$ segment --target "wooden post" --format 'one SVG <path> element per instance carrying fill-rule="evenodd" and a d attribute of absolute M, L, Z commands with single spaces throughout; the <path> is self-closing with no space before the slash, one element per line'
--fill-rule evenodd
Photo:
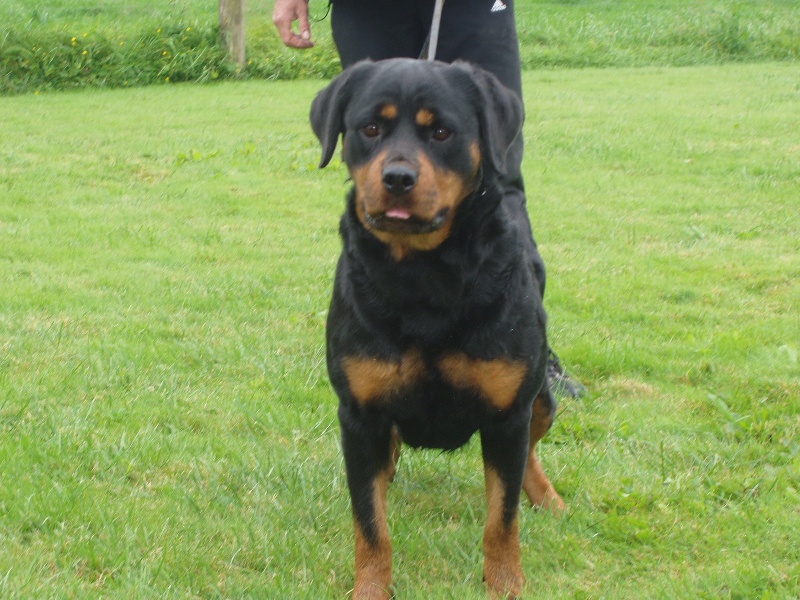
<path fill-rule="evenodd" d="M 219 25 L 222 42 L 227 49 L 229 57 L 240 66 L 244 66 L 246 61 L 245 42 L 245 10 L 244 8 L 245 0 L 219 0 Z"/>

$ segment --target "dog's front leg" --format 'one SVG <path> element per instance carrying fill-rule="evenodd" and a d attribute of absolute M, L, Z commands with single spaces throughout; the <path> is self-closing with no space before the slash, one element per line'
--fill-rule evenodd
<path fill-rule="evenodd" d="M 521 594 L 525 579 L 521 567 L 519 535 L 519 502 L 528 448 L 528 432 L 527 423 L 507 423 L 503 426 L 481 429 L 481 439 L 485 474 L 488 511 L 483 543 L 484 553 L 484 577 L 492 598 L 517 598 Z"/>
<path fill-rule="evenodd" d="M 384 600 L 391 598 L 392 560 L 392 550 L 387 521 L 387 491 L 393 469 L 392 456 L 393 439 L 390 425 L 377 427 L 362 420 L 354 422 L 352 417 L 341 419 L 342 443 L 354 518 L 356 579 L 353 595 L 353 600 Z"/>

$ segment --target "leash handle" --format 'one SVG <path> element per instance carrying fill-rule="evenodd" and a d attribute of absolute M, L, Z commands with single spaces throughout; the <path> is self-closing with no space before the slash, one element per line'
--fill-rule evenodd
<path fill-rule="evenodd" d="M 426 59 L 430 61 L 435 59 L 438 42 L 442 11 L 443 10 L 444 0 L 436 0 L 434 10 L 430 32 L 427 47 L 427 54 Z"/>

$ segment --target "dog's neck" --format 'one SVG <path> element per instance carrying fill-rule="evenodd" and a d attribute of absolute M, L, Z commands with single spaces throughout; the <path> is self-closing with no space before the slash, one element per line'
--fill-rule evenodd
<path fill-rule="evenodd" d="M 502 303 L 503 285 L 482 285 L 482 281 L 495 282 L 512 277 L 525 267 L 520 243 L 507 239 L 519 235 L 515 226 L 509 219 L 502 204 L 502 190 L 491 182 L 484 182 L 462 203 L 450 236 L 436 249 L 410 253 L 398 261 L 392 250 L 367 230 L 356 216 L 354 192 L 349 193 L 347 212 L 343 215 L 340 230 L 344 245 L 341 268 L 346 268 L 357 301 L 372 305 L 367 314 L 383 314 L 388 319 L 398 319 L 398 329 L 404 329 L 400 321 L 418 324 L 425 323 L 438 328 L 478 312 L 490 310 L 492 305 Z M 403 319 L 413 313 L 414 319 Z"/>

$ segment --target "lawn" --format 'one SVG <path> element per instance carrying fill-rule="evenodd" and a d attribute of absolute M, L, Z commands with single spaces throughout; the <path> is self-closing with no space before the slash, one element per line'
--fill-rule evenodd
<path fill-rule="evenodd" d="M 0 97 L 0 597 L 14 598 L 345 598 L 353 582 L 352 523 L 338 443 L 335 401 L 324 368 L 324 321 L 339 242 L 336 229 L 348 177 L 339 161 L 318 172 L 319 149 L 306 121 L 309 102 L 322 82 L 246 82 Z M 547 303 L 553 347 L 591 392 L 583 400 L 565 400 L 540 452 L 545 468 L 571 508 L 563 520 L 525 509 L 521 524 L 528 598 L 792 598 L 800 587 L 800 318 L 800 248 L 798 112 L 800 69 L 796 62 L 683 68 L 561 69 L 525 72 L 527 153 L 524 167 L 535 234 L 549 269 Z M 486 512 L 478 443 L 456 453 L 405 452 L 389 498 L 398 598 L 481 598 L 481 534 Z"/>

